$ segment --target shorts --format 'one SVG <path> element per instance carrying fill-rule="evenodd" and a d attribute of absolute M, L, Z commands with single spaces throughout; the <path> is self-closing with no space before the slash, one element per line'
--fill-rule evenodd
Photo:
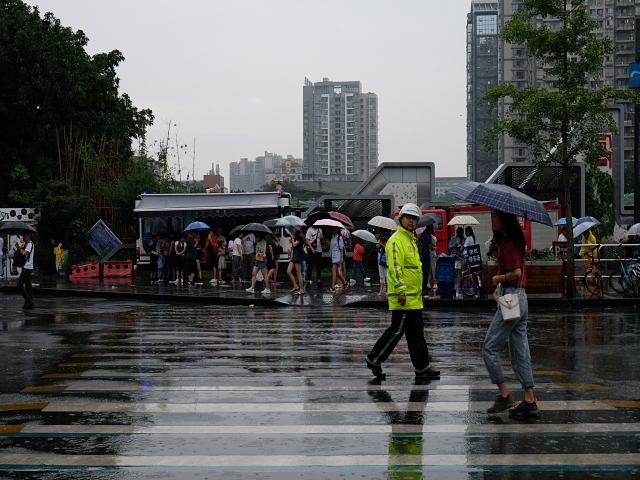
<path fill-rule="evenodd" d="M 254 267 L 259 269 L 259 270 L 263 269 L 267 267 L 267 261 L 265 260 L 261 261 L 256 261 L 255 260 Z"/>
<path fill-rule="evenodd" d="M 276 268 L 276 264 L 275 260 L 273 260 L 269 259 L 268 261 L 267 259 L 267 268 L 269 271 L 274 269 Z"/>
<path fill-rule="evenodd" d="M 218 259 L 218 268 L 224 270 L 226 267 L 226 259 L 224 255 L 220 255 Z"/>
<path fill-rule="evenodd" d="M 302 252 L 298 251 L 295 251 L 293 252 L 292 263 L 297 264 L 301 264 L 302 262 Z"/>

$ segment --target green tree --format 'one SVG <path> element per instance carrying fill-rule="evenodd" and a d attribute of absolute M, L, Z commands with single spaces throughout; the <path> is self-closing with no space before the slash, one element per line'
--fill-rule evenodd
<path fill-rule="evenodd" d="M 572 214 L 570 187 L 576 179 L 572 177 L 572 166 L 581 159 L 590 166 L 605 153 L 598 141 L 600 132 L 617 132 L 615 122 L 607 107 L 608 102 L 618 99 L 639 101 L 638 93 L 598 85 L 605 55 L 615 52 L 615 44 L 607 37 L 600 39 L 593 32 L 599 25 L 590 19 L 584 0 L 524 0 L 522 6 L 504 26 L 499 38 L 510 44 L 523 44 L 527 49 L 528 55 L 546 67 L 546 77 L 554 82 L 552 90 L 532 87 L 517 89 L 513 84 L 504 84 L 493 87 L 479 101 L 488 105 L 491 112 L 501 100 L 509 98 L 512 102 L 504 116 L 498 118 L 486 132 L 484 141 L 486 149 L 492 151 L 500 134 L 505 133 L 530 147 L 531 160 L 537 167 L 538 181 L 542 181 L 542 172 L 548 165 L 557 164 L 562 167 L 569 246 L 567 257 L 567 296 L 575 296 L 573 241 Z M 536 21 L 537 17 L 545 18 L 552 17 L 558 21 L 560 28 L 551 31 L 546 23 Z"/>

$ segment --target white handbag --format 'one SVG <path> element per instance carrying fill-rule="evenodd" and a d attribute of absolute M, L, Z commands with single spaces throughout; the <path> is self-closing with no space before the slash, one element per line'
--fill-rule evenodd
<path fill-rule="evenodd" d="M 509 293 L 502 296 L 497 296 L 496 299 L 500 306 L 501 311 L 504 321 L 508 321 L 520 318 L 521 314 L 519 304 L 520 296 L 519 298 L 520 289 L 518 292 L 514 294 Z"/>

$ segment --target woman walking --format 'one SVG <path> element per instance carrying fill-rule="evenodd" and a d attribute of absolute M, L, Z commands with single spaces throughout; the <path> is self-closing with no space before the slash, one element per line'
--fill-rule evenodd
<path fill-rule="evenodd" d="M 265 284 L 265 289 L 260 293 L 267 294 L 271 293 L 270 288 L 267 267 L 267 244 L 263 233 L 258 233 L 258 240 L 255 246 L 255 260 L 252 273 L 251 287 L 245 290 L 250 293 L 255 293 L 255 288 L 258 272 L 261 271 Z"/>
<path fill-rule="evenodd" d="M 302 258 L 304 242 L 304 239 L 300 230 L 294 228 L 291 237 L 291 243 L 293 252 L 291 261 L 287 269 L 287 273 L 293 284 L 293 288 L 291 292 L 297 295 L 304 295 L 304 285 L 302 277 Z M 295 269 L 296 275 L 294 278 L 293 271 Z"/>
<path fill-rule="evenodd" d="M 528 305 L 526 293 L 525 244 L 524 236 L 516 216 L 493 209 L 491 209 L 491 220 L 493 235 L 490 251 L 496 256 L 498 265 L 498 274 L 492 277 L 494 286 L 501 285 L 500 295 L 511 294 L 519 297 L 520 318 L 505 321 L 500 308 L 496 312 L 485 338 L 482 350 L 485 364 L 492 382 L 498 386 L 499 393 L 492 407 L 487 410 L 488 413 L 498 413 L 508 409 L 511 416 L 537 416 L 539 411 L 533 391 L 534 383 L 530 360 L 530 353 L 527 335 Z M 509 352 L 512 368 L 524 391 L 524 401 L 515 404 L 512 394 L 507 388 L 499 352 L 507 341 L 509 342 Z"/>

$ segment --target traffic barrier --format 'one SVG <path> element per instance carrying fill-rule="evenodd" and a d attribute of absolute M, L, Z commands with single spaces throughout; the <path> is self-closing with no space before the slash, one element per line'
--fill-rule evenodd
<path fill-rule="evenodd" d="M 132 276 L 132 263 L 131 259 L 126 261 L 103 261 L 103 277 L 128 277 Z"/>
<path fill-rule="evenodd" d="M 91 278 L 100 276 L 100 266 L 98 261 L 95 261 L 87 264 L 73 265 L 71 268 L 71 272 L 70 279 Z"/>

